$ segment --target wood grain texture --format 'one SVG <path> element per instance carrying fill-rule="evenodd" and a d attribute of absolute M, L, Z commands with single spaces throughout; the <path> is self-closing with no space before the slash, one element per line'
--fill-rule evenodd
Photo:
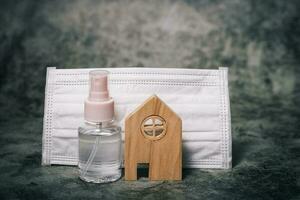
<path fill-rule="evenodd" d="M 154 95 L 148 99 L 125 119 L 125 180 L 137 180 L 137 163 L 149 163 L 149 180 L 182 180 L 182 123 L 180 117 L 167 106 L 164 102 Z M 164 135 L 156 136 L 154 131 L 153 140 L 143 132 L 143 123 L 146 118 L 157 119 L 156 116 L 160 119 L 165 120 L 165 129 Z M 149 125 L 146 129 L 151 129 L 152 126 L 155 130 L 160 129 L 160 124 L 156 125 Z"/>

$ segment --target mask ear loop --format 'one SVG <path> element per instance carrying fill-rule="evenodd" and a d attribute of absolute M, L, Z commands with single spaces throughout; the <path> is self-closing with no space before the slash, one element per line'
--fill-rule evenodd
<path fill-rule="evenodd" d="M 99 135 L 100 136 L 96 136 L 96 140 L 93 146 L 93 148 L 91 152 L 87 162 L 83 171 L 82 177 L 86 177 L 85 176 L 92 163 L 93 162 L 97 152 L 99 143 L 100 143 L 101 136 Z M 100 130 L 102 127 L 102 123 L 100 123 L 99 126 Z"/>

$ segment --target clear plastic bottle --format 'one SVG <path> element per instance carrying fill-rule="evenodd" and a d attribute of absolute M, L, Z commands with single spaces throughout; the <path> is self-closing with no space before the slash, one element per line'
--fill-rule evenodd
<path fill-rule="evenodd" d="M 118 180 L 121 176 L 121 171 L 120 167 L 121 161 L 121 140 L 120 127 L 115 126 L 110 123 L 96 123 L 86 122 L 85 125 L 79 128 L 79 168 L 80 178 L 85 181 L 90 182 L 99 183 L 103 183 L 110 182 Z"/>
<path fill-rule="evenodd" d="M 89 96 L 85 102 L 84 114 L 85 124 L 78 129 L 79 135 L 79 161 L 78 165 L 79 169 L 79 178 L 85 181 L 96 183 L 105 183 L 118 180 L 121 176 L 121 171 L 120 167 L 121 163 L 121 128 L 117 126 L 113 125 L 114 105 L 113 99 L 109 97 L 107 82 L 108 71 L 95 70 L 90 72 L 90 85 Z"/>

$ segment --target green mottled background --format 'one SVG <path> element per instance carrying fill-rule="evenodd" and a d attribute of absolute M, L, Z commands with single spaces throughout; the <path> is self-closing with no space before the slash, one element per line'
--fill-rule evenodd
<path fill-rule="evenodd" d="M 48 0 L 1 0 L 0 5 L 0 155 L 0 199 L 85 199 L 89 198 L 114 199 L 248 199 L 284 199 L 300 199 L 300 165 L 299 161 L 300 147 L 300 1 L 296 0 L 229 0 L 225 1 L 215 0 L 105 0 L 101 1 L 91 0 Z M 121 180 L 114 183 L 102 185 L 89 184 L 78 180 L 76 168 L 63 166 L 41 167 L 41 152 L 43 105 L 46 66 L 56 66 L 62 68 L 97 67 L 125 67 L 129 66 L 154 67 L 214 68 L 221 66 L 229 66 L 233 144 L 233 169 L 228 171 L 218 170 L 184 170 L 184 178 L 182 182 L 148 182 L 144 177 L 136 182 L 125 182 Z"/>

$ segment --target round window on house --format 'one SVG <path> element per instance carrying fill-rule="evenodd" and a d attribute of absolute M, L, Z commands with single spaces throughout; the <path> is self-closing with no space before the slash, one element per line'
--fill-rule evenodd
<path fill-rule="evenodd" d="M 161 117 L 156 115 L 152 115 L 144 119 L 141 125 L 141 131 L 144 136 L 145 137 L 152 140 L 157 140 L 162 138 L 166 133 L 167 125 L 165 120 Z"/>

